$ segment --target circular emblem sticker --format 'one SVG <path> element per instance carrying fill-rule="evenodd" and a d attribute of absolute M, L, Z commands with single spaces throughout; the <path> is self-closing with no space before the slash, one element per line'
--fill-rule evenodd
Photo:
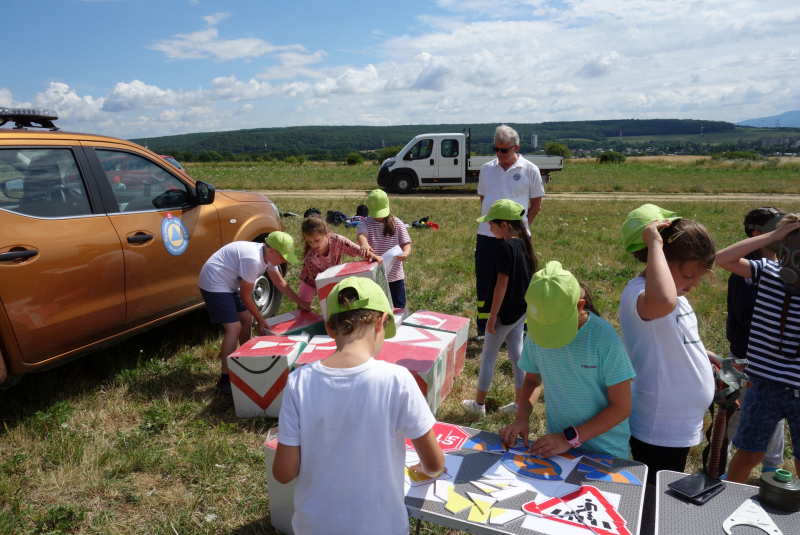
<path fill-rule="evenodd" d="M 168 252 L 173 255 L 181 255 L 186 249 L 188 245 L 189 239 L 188 231 L 180 219 L 175 218 L 171 213 L 167 213 L 166 217 L 162 220 L 161 231 L 164 244 Z"/>
<path fill-rule="evenodd" d="M 519 173 L 515 173 L 513 176 L 513 180 L 515 181 L 519 181 L 521 178 L 521 174 Z"/>

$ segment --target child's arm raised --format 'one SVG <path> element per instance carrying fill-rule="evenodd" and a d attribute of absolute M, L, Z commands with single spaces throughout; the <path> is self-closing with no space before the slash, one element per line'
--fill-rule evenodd
<path fill-rule="evenodd" d="M 517 436 L 521 437 L 525 446 L 528 446 L 529 422 L 533 409 L 538 401 L 542 388 L 542 382 L 541 375 L 532 373 L 526 372 L 524 381 L 521 391 L 520 401 L 514 422 L 499 431 L 500 437 L 507 446 L 512 447 L 514 444 Z"/>
<path fill-rule="evenodd" d="M 778 227 L 773 231 L 740 241 L 718 252 L 716 258 L 716 263 L 721 267 L 732 273 L 748 278 L 752 277 L 752 272 L 750 264 L 744 257 L 751 252 L 766 246 L 773 242 L 782 240 L 790 233 L 800 228 L 800 222 L 795 222 Z"/>
<path fill-rule="evenodd" d="M 677 292 L 675 284 L 663 251 L 663 241 L 660 234 L 659 229 L 668 227 L 671 223 L 667 220 L 656 220 L 646 226 L 642 233 L 643 241 L 648 248 L 646 274 L 645 292 L 639 295 L 637 302 L 637 311 L 640 317 L 645 320 L 654 320 L 670 314 L 677 307 Z"/>
<path fill-rule="evenodd" d="M 578 439 L 583 442 L 596 437 L 608 431 L 628 417 L 631 410 L 631 401 L 630 380 L 626 380 L 606 388 L 609 399 L 609 404 L 588 421 L 576 427 L 578 434 Z M 572 447 L 567 441 L 562 433 L 554 433 L 546 435 L 535 442 L 531 447 L 530 452 L 535 455 L 539 455 L 544 458 L 568 451 Z"/>
<path fill-rule="evenodd" d="M 300 446 L 287 446 L 279 442 L 277 447 L 272 469 L 273 475 L 278 482 L 285 485 L 297 477 L 299 470 L 301 457 L 300 452 Z"/>
<path fill-rule="evenodd" d="M 298 308 L 309 311 L 311 311 L 310 304 L 300 299 L 300 298 L 291 288 L 282 276 L 279 270 L 277 271 L 269 271 L 267 272 L 270 279 L 278 290 L 289 298 L 298 305 Z"/>
<path fill-rule="evenodd" d="M 497 316 L 499 312 L 507 290 L 509 276 L 502 273 L 498 273 L 493 295 L 493 299 L 489 317 L 487 320 L 486 331 L 492 334 L 496 334 L 495 325 L 497 320 Z"/>
<path fill-rule="evenodd" d="M 445 465 L 445 460 L 444 455 L 438 443 L 436 436 L 431 428 L 419 438 L 410 440 L 411 441 L 421 462 L 409 468 L 417 472 L 421 472 L 430 477 L 438 477 L 444 469 Z"/>

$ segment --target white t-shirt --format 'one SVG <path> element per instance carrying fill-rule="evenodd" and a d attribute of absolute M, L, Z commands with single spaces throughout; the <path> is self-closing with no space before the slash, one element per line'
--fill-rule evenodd
<path fill-rule="evenodd" d="M 292 523 L 295 534 L 367 534 L 408 535 L 409 523 L 404 498 L 405 437 L 417 439 L 433 427 L 435 420 L 417 384 L 408 370 L 397 365 L 372 359 L 362 365 L 346 369 L 327 368 L 319 361 L 290 373 L 283 397 L 279 420 L 279 442 L 284 445 L 301 447 L 301 462 L 294 495 L 295 512 Z"/>
<path fill-rule="evenodd" d="M 713 371 L 704 346 L 699 336 L 697 318 L 686 297 L 678 297 L 676 309 L 666 316 L 655 320 L 645 321 L 637 313 L 637 300 L 645 290 L 645 278 L 637 277 L 630 281 L 622 293 L 619 312 L 620 325 L 625 345 L 636 375 L 631 386 L 633 406 L 628 420 L 632 436 L 649 444 L 668 447 L 683 447 L 698 445 L 703 439 L 703 418 L 713 400 L 715 387 Z"/>
<path fill-rule="evenodd" d="M 232 293 L 239 289 L 240 281 L 244 280 L 249 283 L 253 283 L 266 271 L 278 271 L 278 267 L 264 260 L 263 251 L 265 244 L 254 242 L 236 241 L 224 246 L 211 256 L 206 262 L 201 270 L 199 281 L 199 287 L 207 292 L 222 293 Z"/>
<path fill-rule="evenodd" d="M 525 211 L 522 219 L 526 221 L 530 199 L 544 197 L 545 193 L 540 172 L 537 166 L 520 155 L 517 160 L 508 170 L 504 170 L 495 159 L 483 165 L 480 172 L 477 193 L 484 197 L 481 207 L 481 216 L 486 215 L 494 202 L 500 199 L 511 199 L 524 207 Z M 478 234 L 493 237 L 488 221 L 479 224 Z"/>

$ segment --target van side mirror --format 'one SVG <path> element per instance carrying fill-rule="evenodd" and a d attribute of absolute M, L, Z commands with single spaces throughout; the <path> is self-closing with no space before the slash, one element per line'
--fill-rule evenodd
<path fill-rule="evenodd" d="M 206 182 L 198 181 L 195 188 L 196 194 L 196 198 L 199 205 L 208 205 L 213 203 L 215 198 L 215 190 L 214 186 Z"/>
<path fill-rule="evenodd" d="M 18 200 L 23 198 L 24 191 L 23 186 L 23 179 L 19 178 L 10 179 L 0 182 L 0 190 L 6 198 Z"/>

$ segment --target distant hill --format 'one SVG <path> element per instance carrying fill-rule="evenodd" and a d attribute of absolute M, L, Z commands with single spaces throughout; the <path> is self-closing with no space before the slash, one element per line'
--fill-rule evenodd
<path fill-rule="evenodd" d="M 430 133 L 460 132 L 471 127 L 473 147 L 487 150 L 493 141 L 493 136 L 497 123 L 485 124 L 417 125 L 385 126 L 304 126 L 187 134 L 171 136 L 131 139 L 142 146 L 146 142 L 151 149 L 162 152 L 177 150 L 198 153 L 206 151 L 229 152 L 233 153 L 282 151 L 308 154 L 354 150 L 363 151 L 378 149 L 382 146 L 404 145 L 418 134 Z M 729 122 L 670 119 L 659 119 L 631 120 L 611 120 L 529 123 L 508 123 L 523 136 L 523 149 L 530 144 L 531 134 L 538 134 L 539 148 L 543 147 L 545 142 L 562 139 L 578 138 L 601 142 L 608 138 L 618 138 L 621 130 L 624 136 L 634 136 L 695 134 L 703 127 L 706 133 L 735 131 L 735 125 Z"/>
<path fill-rule="evenodd" d="M 779 115 L 745 120 L 735 124 L 741 126 L 766 127 L 776 127 L 776 122 L 780 120 L 779 127 L 800 127 L 800 110 L 786 112 Z"/>

